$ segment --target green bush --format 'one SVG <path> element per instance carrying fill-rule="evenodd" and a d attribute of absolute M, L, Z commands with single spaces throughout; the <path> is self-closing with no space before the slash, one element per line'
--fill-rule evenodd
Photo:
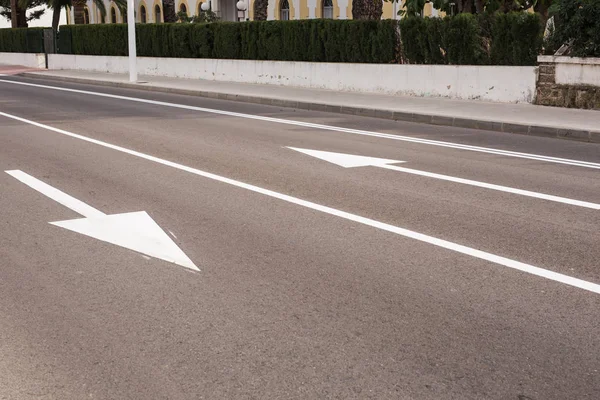
<path fill-rule="evenodd" d="M 228 22 L 220 22 L 201 24 L 136 24 L 136 38 L 137 51 L 140 56 L 200 58 L 275 60 L 296 61 L 376 63 L 390 63 L 397 59 L 395 21 L 340 21 L 315 19 L 296 21 L 260 21 L 238 23 Z M 59 53 L 77 54 L 123 56 L 128 54 L 126 25 L 90 25 L 62 26 L 59 35 Z"/>
<path fill-rule="evenodd" d="M 555 28 L 551 42 L 558 48 L 561 44 L 571 43 L 571 50 L 570 55 L 578 57 L 600 57 L 600 0 L 558 0 L 554 17 L 555 23 Z"/>
<path fill-rule="evenodd" d="M 501 65 L 535 65 L 542 46 L 542 23 L 538 14 L 516 13 L 500 14 L 495 16 L 492 27 L 490 56 L 492 64 Z"/>
<path fill-rule="evenodd" d="M 447 23 L 445 37 L 447 56 L 448 63 L 456 65 L 471 65 L 488 64 L 486 54 L 482 45 L 482 38 L 477 18 L 471 14 L 458 14 L 457 16 L 451 17 L 446 17 Z"/>
<path fill-rule="evenodd" d="M 432 64 L 483 65 L 487 64 L 502 65 L 534 65 L 541 49 L 543 28 L 538 15 L 525 13 L 511 13 L 509 14 L 485 14 L 478 16 L 467 14 L 461 14 L 452 17 L 436 18 L 406 17 L 400 21 L 401 40 L 404 60 L 412 64 Z"/>
<path fill-rule="evenodd" d="M 182 24 L 136 24 L 138 55 L 155 57 L 205 58 L 329 62 L 378 63 L 394 63 L 401 59 L 411 64 L 464 64 L 533 65 L 540 50 L 542 28 L 539 17 L 533 14 L 514 13 L 477 16 L 469 14 L 460 14 L 454 17 L 436 18 L 407 17 L 398 22 L 393 20 L 373 21 L 317 19 L 289 21 L 257 21 L 237 23 L 225 22 Z M 127 55 L 127 25 L 95 25 L 62 26 L 59 35 L 59 53 L 120 56 Z"/>
<path fill-rule="evenodd" d="M 8 28 L 6 29 L 0 29 L 0 52 L 40 53 L 44 52 L 43 28 L 18 28 L 16 29 Z"/>

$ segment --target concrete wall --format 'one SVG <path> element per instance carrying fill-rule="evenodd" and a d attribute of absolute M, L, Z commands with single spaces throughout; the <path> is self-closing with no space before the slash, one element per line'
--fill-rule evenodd
<path fill-rule="evenodd" d="M 370 64 L 324 63 L 231 60 L 199 59 L 146 58 L 140 57 L 138 61 L 138 73 L 143 75 L 278 85 L 343 91 L 394 95 L 437 96 L 465 99 L 476 99 L 501 102 L 532 102 L 535 94 L 537 74 L 536 67 L 469 66 Z M 72 55 L 49 55 L 49 69 L 72 69 L 103 72 L 124 73 L 128 71 L 127 57 L 82 56 Z"/>
<path fill-rule="evenodd" d="M 538 60 L 539 66 L 539 77 L 537 85 L 536 104 L 542 105 L 575 108 L 594 109 L 600 109 L 600 58 L 581 58 L 557 56 L 539 56 Z"/>
<path fill-rule="evenodd" d="M 555 83 L 565 85 L 588 85 L 600 87 L 600 58 L 584 58 L 557 56 L 539 56 L 537 62 L 544 63 L 550 63 L 554 64 L 556 68 L 555 73 Z"/>
<path fill-rule="evenodd" d="M 15 65 L 23 66 L 33 68 L 45 68 L 45 55 L 36 53 L 6 53 L 0 52 L 0 64 Z"/>

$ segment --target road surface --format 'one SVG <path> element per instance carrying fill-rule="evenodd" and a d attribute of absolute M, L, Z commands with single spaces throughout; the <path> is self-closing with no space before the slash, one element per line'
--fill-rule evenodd
<path fill-rule="evenodd" d="M 600 145 L 534 137 L 423 125 L 198 98 L 3 76 L 0 85 L 0 399 L 597 399 L 600 391 Z"/>

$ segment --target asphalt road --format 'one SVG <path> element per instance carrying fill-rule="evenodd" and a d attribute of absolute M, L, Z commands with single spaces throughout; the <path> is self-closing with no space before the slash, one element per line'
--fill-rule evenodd
<path fill-rule="evenodd" d="M 600 283 L 600 210 L 370 166 L 345 168 L 287 148 L 293 147 L 406 161 L 396 166 L 600 204 L 600 145 L 596 144 L 414 124 L 155 93 L 5 77 L 0 79 L 0 147 L 0 399 L 557 399 L 598 399 L 600 395 L 600 292 L 596 289 Z M 82 216 L 3 172 L 18 169 L 106 214 L 146 211 L 201 271 L 197 272 L 50 224 Z M 496 149 L 588 162 L 587 166 L 530 156 L 499 154 Z M 132 97 L 138 100 L 9 83 L 20 82 Z M 503 258 L 505 264 L 526 263 L 525 271 L 480 258 L 478 250 Z M 587 289 L 554 278 L 553 272 L 585 282 Z M 449 245 L 409 237 L 412 233 L 446 241 Z M 476 151 L 432 142 L 486 147 Z M 68 134 L 82 135 L 100 142 L 93 143 Z"/>

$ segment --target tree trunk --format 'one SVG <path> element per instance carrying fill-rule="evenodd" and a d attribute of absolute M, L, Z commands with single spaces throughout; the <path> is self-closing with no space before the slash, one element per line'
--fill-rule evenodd
<path fill-rule="evenodd" d="M 352 0 L 352 15 L 353 19 L 360 20 L 380 20 L 382 15 L 383 9 L 383 4 L 382 0 Z"/>
<path fill-rule="evenodd" d="M 535 13 L 536 12 L 540 14 L 542 25 L 545 29 L 548 20 L 549 14 L 549 2 L 545 1 L 538 0 L 534 8 Z"/>
<path fill-rule="evenodd" d="M 18 26 L 17 13 L 17 0 L 12 0 L 10 1 L 11 11 L 11 27 L 13 28 L 17 28 Z"/>
<path fill-rule="evenodd" d="M 79 24 L 85 24 L 85 20 L 84 11 L 86 4 L 86 0 L 72 0 L 72 5 L 74 12 L 74 24 L 78 25 Z"/>
<path fill-rule="evenodd" d="M 164 0 L 162 1 L 163 7 L 163 14 L 164 14 L 163 18 L 165 23 L 172 23 L 177 22 L 178 19 L 176 14 L 175 5 L 175 1 L 173 0 Z"/>
<path fill-rule="evenodd" d="M 462 7 L 462 13 L 472 13 L 473 1 L 474 0 L 465 0 Z"/>
<path fill-rule="evenodd" d="M 22 8 L 17 5 L 17 27 L 22 28 L 27 28 L 28 26 L 26 12 L 27 10 Z"/>
<path fill-rule="evenodd" d="M 482 0 L 475 0 L 475 6 L 477 15 L 478 14 L 482 14 L 484 11 L 484 1 Z"/>
<path fill-rule="evenodd" d="M 56 6 L 53 10 L 52 27 L 55 33 L 59 26 L 61 11 L 62 7 L 58 6 Z"/>
<path fill-rule="evenodd" d="M 255 0 L 254 5 L 254 20 L 257 21 L 263 21 L 267 20 L 268 12 L 268 0 Z"/>

